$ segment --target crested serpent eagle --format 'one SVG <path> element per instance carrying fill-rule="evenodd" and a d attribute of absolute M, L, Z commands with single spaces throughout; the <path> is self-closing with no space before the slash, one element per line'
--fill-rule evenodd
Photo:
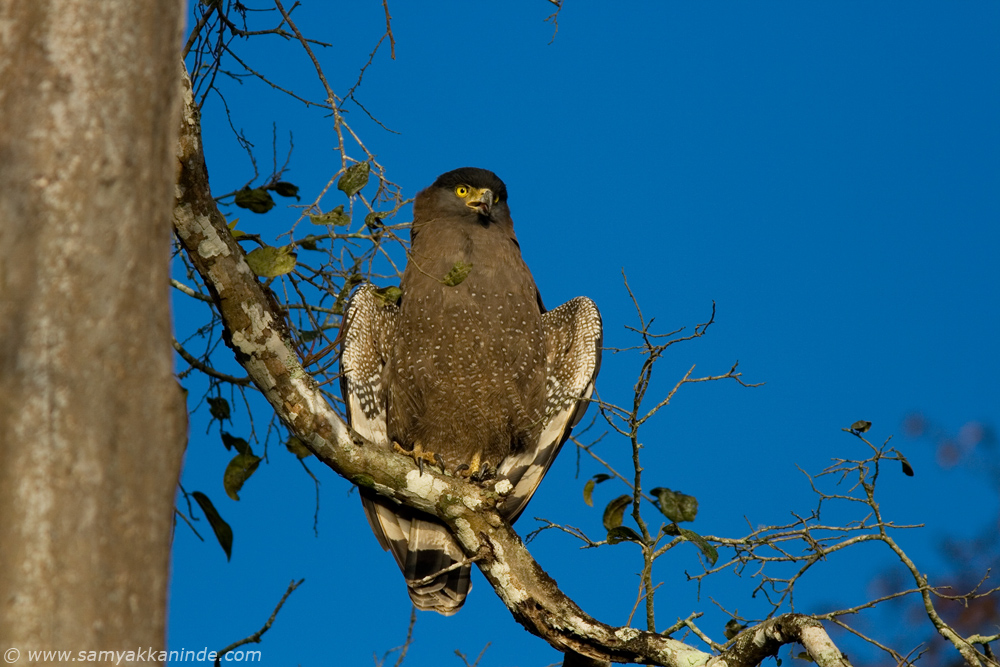
<path fill-rule="evenodd" d="M 370 284 L 361 286 L 350 299 L 344 316 L 341 358 L 341 387 L 352 429 L 375 446 L 405 451 L 422 465 L 426 460 L 452 474 L 468 475 L 477 481 L 494 477 L 508 480 L 513 488 L 498 509 L 511 522 L 520 515 L 572 429 L 585 413 L 600 365 L 602 332 L 600 314 L 592 301 L 581 296 L 546 312 L 533 278 L 521 255 L 509 210 L 506 186 L 492 171 L 464 167 L 444 174 L 417 195 L 414 205 L 410 252 L 400 286 L 402 294 L 399 304 L 387 304 Z M 392 553 L 407 582 L 410 597 L 417 608 L 449 615 L 458 611 L 470 589 L 470 564 L 460 564 L 466 557 L 445 526 L 435 518 L 397 504 L 367 489 L 361 489 L 364 511 L 381 546 Z"/>

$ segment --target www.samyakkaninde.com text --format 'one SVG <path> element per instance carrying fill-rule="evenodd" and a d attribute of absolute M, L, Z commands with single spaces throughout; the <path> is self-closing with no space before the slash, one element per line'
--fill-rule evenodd
<path fill-rule="evenodd" d="M 26 651 L 29 662 L 87 662 L 120 664 L 138 662 L 174 663 L 179 662 L 213 662 L 219 657 L 217 652 L 204 648 L 200 650 L 158 650 L 150 647 L 141 649 L 116 651 L 107 650 L 101 651 L 52 651 L 34 650 Z M 233 650 L 221 656 L 221 662 L 261 662 L 262 654 L 260 650 Z M 9 651 L 4 658 L 10 658 Z M 7 662 L 14 662 L 16 659 Z"/>

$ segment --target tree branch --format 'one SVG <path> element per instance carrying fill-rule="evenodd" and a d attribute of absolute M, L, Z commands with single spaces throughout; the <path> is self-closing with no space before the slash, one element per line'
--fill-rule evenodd
<path fill-rule="evenodd" d="M 250 643 L 260 643 L 263 636 L 271 627 L 281 609 L 288 598 L 304 581 L 304 578 L 299 580 L 291 582 L 269 618 L 261 628 L 261 629 L 249 636 L 235 642 L 220 650 L 218 653 L 214 663 L 215 667 L 220 667 L 223 656 L 241 646 Z"/>
<path fill-rule="evenodd" d="M 846 657 L 834 645 L 820 622 L 808 616 L 797 614 L 785 614 L 744 630 L 732 640 L 730 648 L 721 655 L 709 661 L 707 667 L 749 667 L 759 664 L 767 657 L 776 655 L 781 646 L 790 643 L 800 643 L 819 667 L 850 667 Z"/>
<path fill-rule="evenodd" d="M 495 488 L 482 488 L 455 477 L 440 475 L 427 468 L 421 475 L 411 458 L 369 446 L 342 421 L 323 396 L 317 383 L 302 367 L 289 337 L 282 309 L 247 266 L 243 251 L 232 237 L 210 193 L 201 141 L 199 117 L 186 76 L 185 103 L 178 153 L 178 173 L 174 219 L 176 233 L 212 296 L 224 325 L 224 340 L 283 423 L 315 453 L 318 459 L 345 478 L 407 506 L 432 515 L 446 523 L 467 555 L 478 559 L 478 566 L 517 621 L 560 651 L 577 653 L 597 660 L 691 667 L 708 663 L 742 665 L 758 662 L 762 649 L 752 641 L 737 644 L 717 658 L 668 637 L 627 627 L 611 627 L 585 614 L 538 565 L 509 524 L 495 510 L 502 497 Z M 803 637 L 801 627 L 823 627 L 810 618 L 794 616 L 798 621 L 779 624 L 784 617 L 767 622 L 768 648 Z M 821 665 L 846 664 L 820 660 Z"/>

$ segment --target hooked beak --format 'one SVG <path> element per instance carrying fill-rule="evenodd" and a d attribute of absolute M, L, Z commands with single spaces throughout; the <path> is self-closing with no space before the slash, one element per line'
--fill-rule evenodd
<path fill-rule="evenodd" d="M 480 215 L 488 217 L 490 214 L 494 199 L 494 194 L 489 188 L 484 188 L 469 196 L 466 202 L 467 206 L 477 211 Z"/>

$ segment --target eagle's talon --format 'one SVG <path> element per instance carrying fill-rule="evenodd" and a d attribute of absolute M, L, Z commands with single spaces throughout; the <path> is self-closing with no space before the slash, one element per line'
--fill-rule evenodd
<path fill-rule="evenodd" d="M 418 443 L 414 443 L 413 448 L 409 450 L 402 447 L 399 443 L 394 441 L 392 446 L 396 452 L 413 459 L 417 466 L 420 475 L 422 475 L 425 462 L 431 464 L 440 466 L 444 471 L 443 460 L 439 454 L 424 450 L 422 446 Z"/>
<path fill-rule="evenodd" d="M 469 465 L 464 463 L 456 467 L 455 471 L 455 475 L 457 476 L 466 477 L 470 474 L 465 472 L 471 469 Z"/>
<path fill-rule="evenodd" d="M 484 463 L 481 468 L 470 476 L 470 480 L 480 483 L 484 482 L 495 477 L 496 473 L 495 469 L 491 467 L 489 463 Z"/>

